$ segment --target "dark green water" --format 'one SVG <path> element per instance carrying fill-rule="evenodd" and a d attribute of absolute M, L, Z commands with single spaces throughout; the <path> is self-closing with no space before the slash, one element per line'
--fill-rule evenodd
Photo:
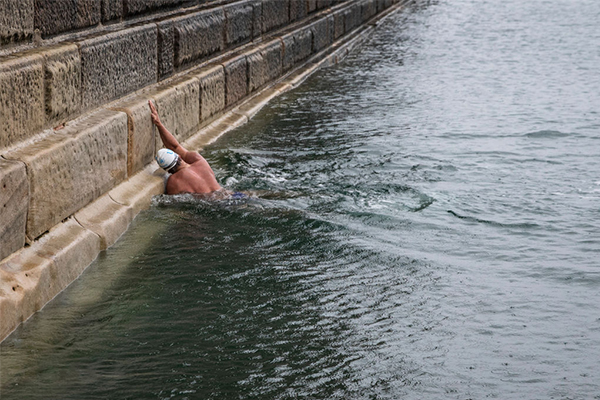
<path fill-rule="evenodd" d="M 116 245 L 101 255 L 82 277 L 0 345 L 1 399 L 426 399 L 600 399 L 600 112 L 600 3 L 594 0 L 499 1 L 441 0 L 396 15 L 379 28 L 370 42 L 339 66 L 318 73 L 298 89 L 279 98 L 246 125 L 204 151 L 221 182 L 234 190 L 257 190 L 258 196 L 249 200 L 212 202 L 186 196 L 157 198 L 153 207 L 140 215 Z"/>

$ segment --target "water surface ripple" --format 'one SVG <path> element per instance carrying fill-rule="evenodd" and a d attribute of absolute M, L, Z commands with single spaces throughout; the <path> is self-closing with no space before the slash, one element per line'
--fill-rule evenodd
<path fill-rule="evenodd" d="M 1 344 L 1 399 L 300 399 L 600 399 L 600 229 L 600 123 L 598 106 L 600 102 L 600 2 L 593 0 L 500 1 L 440 0 L 396 14 L 380 26 L 370 42 L 340 65 L 312 76 L 304 85 L 276 100 L 249 123 L 204 151 L 220 181 L 232 189 L 255 191 L 249 200 L 212 201 L 189 196 L 156 198 L 153 207 L 139 216 L 129 231 L 76 282 Z"/>

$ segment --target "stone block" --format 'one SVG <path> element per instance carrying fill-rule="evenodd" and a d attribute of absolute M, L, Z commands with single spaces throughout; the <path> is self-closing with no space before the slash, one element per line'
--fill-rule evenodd
<path fill-rule="evenodd" d="M 126 231 L 134 216 L 133 209 L 117 203 L 107 194 L 97 199 L 87 206 L 75 213 L 74 218 L 85 228 L 97 234 L 100 238 L 100 249 L 104 250 L 113 245 L 122 234 Z"/>
<path fill-rule="evenodd" d="M 46 126 L 56 126 L 65 122 L 72 116 L 79 112 L 81 105 L 81 61 L 77 45 L 72 44 L 49 49 L 43 52 L 45 60 L 44 68 L 45 76 L 45 98 Z"/>
<path fill-rule="evenodd" d="M 25 243 L 25 228 L 29 198 L 29 190 L 25 166 L 23 163 L 10 161 L 0 158 L 0 260 L 21 248 Z"/>
<path fill-rule="evenodd" d="M 251 0 L 253 24 L 252 22 L 252 38 L 259 38 L 262 34 L 262 0 Z"/>
<path fill-rule="evenodd" d="M 49 36 L 78 29 L 94 26 L 100 23 L 101 19 L 101 13 L 100 0 L 55 0 L 51 1 L 45 0 L 35 0 L 35 16 L 34 21 L 35 29 L 39 29 L 43 37 Z"/>
<path fill-rule="evenodd" d="M 248 90 L 251 92 L 276 79 L 282 74 L 282 45 L 280 40 L 275 40 L 258 48 L 247 55 L 248 67 Z"/>
<path fill-rule="evenodd" d="M 157 23 L 158 33 L 158 77 L 159 81 L 164 79 L 172 75 L 174 71 L 174 30 L 173 23 L 170 19 L 166 21 Z"/>
<path fill-rule="evenodd" d="M 316 0 L 316 6 L 317 10 L 320 10 L 329 7 L 333 4 L 333 1 L 331 0 Z"/>
<path fill-rule="evenodd" d="M 87 39 L 80 42 L 80 51 L 82 63 L 82 109 L 89 109 L 111 101 L 157 81 L 157 26 L 152 24 L 132 28 Z"/>
<path fill-rule="evenodd" d="M 246 42 L 251 40 L 253 31 L 253 9 L 251 1 L 243 1 L 224 6 L 224 12 L 226 21 L 225 36 L 225 43 L 227 47 L 240 43 Z"/>
<path fill-rule="evenodd" d="M 282 62 L 284 72 L 290 69 L 295 65 L 309 57 L 311 55 L 313 43 L 311 26 L 309 26 L 295 31 L 289 34 L 282 36 L 283 52 Z"/>
<path fill-rule="evenodd" d="M 263 0 L 262 7 L 262 32 L 265 33 L 285 25 L 289 22 L 289 0 Z"/>
<path fill-rule="evenodd" d="M 175 36 L 175 67 L 182 67 L 203 59 L 224 49 L 224 38 L 225 18 L 223 9 L 210 10 L 204 11 L 173 19 Z"/>
<path fill-rule="evenodd" d="M 290 23 L 295 21 L 300 20 L 306 17 L 308 13 L 308 6 L 306 0 L 290 0 Z"/>
<path fill-rule="evenodd" d="M 316 11 L 317 9 L 317 0 L 307 0 L 307 7 L 308 13 L 311 13 Z"/>
<path fill-rule="evenodd" d="M 360 4 L 354 4 L 345 11 L 345 18 L 344 23 L 345 29 L 345 33 L 348 33 L 356 28 L 362 23 L 362 19 L 361 8 Z"/>
<path fill-rule="evenodd" d="M 294 60 L 295 58 L 295 64 L 307 58 L 311 55 L 312 49 L 312 31 L 309 27 L 298 30 L 294 33 L 295 47 L 296 50 Z"/>
<path fill-rule="evenodd" d="M 361 3 L 361 6 L 362 22 L 365 22 L 369 20 L 374 16 L 376 15 L 377 11 L 377 9 L 376 0 L 366 0 Z"/>
<path fill-rule="evenodd" d="M 223 64 L 225 75 L 225 90 L 226 106 L 232 105 L 245 97 L 248 93 L 247 62 L 246 55 L 241 55 L 225 61 Z"/>
<path fill-rule="evenodd" d="M 194 77 L 185 77 L 167 85 L 162 85 L 157 88 L 152 97 L 163 124 L 176 138 L 178 141 L 182 142 L 197 131 L 200 121 L 200 97 L 199 80 Z M 159 138 L 156 146 L 161 146 Z"/>
<path fill-rule="evenodd" d="M 32 39 L 34 30 L 34 0 L 0 0 L 0 46 L 10 43 L 23 41 Z"/>
<path fill-rule="evenodd" d="M 266 64 L 266 73 L 268 81 L 272 81 L 280 77 L 283 73 L 282 68 L 283 55 L 282 44 L 280 40 L 276 39 L 262 46 L 261 51 Z"/>
<path fill-rule="evenodd" d="M 327 19 L 327 25 L 329 41 L 329 45 L 335 41 L 335 21 L 333 15 L 329 14 L 326 19 Z"/>
<path fill-rule="evenodd" d="M 377 0 L 377 13 L 379 13 L 387 9 L 392 6 L 393 2 L 393 0 Z"/>
<path fill-rule="evenodd" d="M 200 117 L 201 121 L 205 121 L 225 108 L 225 75 L 223 67 L 219 65 L 202 70 L 197 76 L 200 83 Z"/>
<path fill-rule="evenodd" d="M 282 61 L 283 70 L 286 71 L 290 70 L 295 64 L 295 60 L 296 46 L 293 32 L 282 36 L 281 38 L 282 44 L 282 48 L 283 52 Z"/>
<path fill-rule="evenodd" d="M 267 81 L 266 77 L 265 68 L 265 61 L 259 48 L 247 53 L 248 73 L 248 91 L 252 92 L 261 87 Z"/>
<path fill-rule="evenodd" d="M 156 147 L 155 138 L 155 129 L 150 116 L 150 111 L 148 103 L 148 97 L 144 96 L 123 101 L 115 106 L 115 110 L 124 112 L 128 118 L 127 165 L 127 176 L 130 177 L 153 161 Z"/>
<path fill-rule="evenodd" d="M 344 35 L 345 31 L 344 25 L 345 15 L 344 11 L 339 11 L 335 12 L 332 17 L 333 17 L 333 23 L 334 27 L 333 29 L 334 39 L 338 39 Z"/>
<path fill-rule="evenodd" d="M 126 16 L 130 16 L 147 12 L 163 8 L 174 8 L 186 2 L 189 2 L 189 0 L 123 0 L 124 12 Z"/>
<path fill-rule="evenodd" d="M 102 22 L 107 22 L 121 19 L 123 16 L 123 0 L 101 0 L 101 16 Z"/>
<path fill-rule="evenodd" d="M 88 118 L 69 125 L 57 133 L 49 135 L 40 141 L 6 154 L 4 158 L 22 161 L 26 164 L 30 190 L 30 199 L 27 224 L 27 235 L 30 240 L 37 238 L 50 228 L 88 204 L 126 178 L 127 162 L 127 117 L 124 113 L 107 110 L 102 110 Z"/>
<path fill-rule="evenodd" d="M 100 250 L 100 241 L 97 235 L 81 226 L 72 218 L 51 229 L 49 233 L 28 247 L 21 250 L 0 262 L 0 312 L 2 319 L 0 326 L 0 341 L 4 338 L 22 322 L 26 320 L 35 312 L 39 310 L 80 275 L 83 271 L 97 256 Z"/>
<path fill-rule="evenodd" d="M 26 139 L 39 132 L 43 127 L 45 121 L 44 104 L 44 80 L 43 57 L 38 54 L 11 56 L 0 62 L 0 149 L 6 148 Z"/>
<path fill-rule="evenodd" d="M 313 37 L 312 46 L 312 52 L 315 53 L 323 49 L 333 42 L 328 26 L 328 22 L 326 18 L 323 18 L 315 22 L 310 25 L 310 29 L 312 33 L 312 39 Z"/>

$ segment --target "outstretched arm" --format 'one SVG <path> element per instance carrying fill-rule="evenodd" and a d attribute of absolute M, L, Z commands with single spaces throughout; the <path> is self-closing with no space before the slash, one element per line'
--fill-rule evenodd
<path fill-rule="evenodd" d="M 164 126 L 161 122 L 157 111 L 154 105 L 151 100 L 148 101 L 151 112 L 151 117 L 153 124 L 157 127 L 162 141 L 165 147 L 173 151 L 179 155 L 185 162 L 191 164 L 197 161 L 202 159 L 199 153 L 189 151 L 182 146 L 180 144 L 177 140 Z"/>

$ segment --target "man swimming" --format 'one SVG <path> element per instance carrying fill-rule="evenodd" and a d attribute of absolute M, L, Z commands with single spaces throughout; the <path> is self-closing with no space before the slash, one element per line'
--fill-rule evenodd
<path fill-rule="evenodd" d="M 197 193 L 202 194 L 211 193 L 222 189 L 218 182 L 212 169 L 204 158 L 197 152 L 189 151 L 182 147 L 177 140 L 164 126 L 161 122 L 157 111 L 153 103 L 149 101 L 152 122 L 158 129 L 163 144 L 166 148 L 160 149 L 157 154 L 156 159 L 160 167 L 167 171 L 172 175 L 167 179 L 166 194 L 193 193 Z"/>

